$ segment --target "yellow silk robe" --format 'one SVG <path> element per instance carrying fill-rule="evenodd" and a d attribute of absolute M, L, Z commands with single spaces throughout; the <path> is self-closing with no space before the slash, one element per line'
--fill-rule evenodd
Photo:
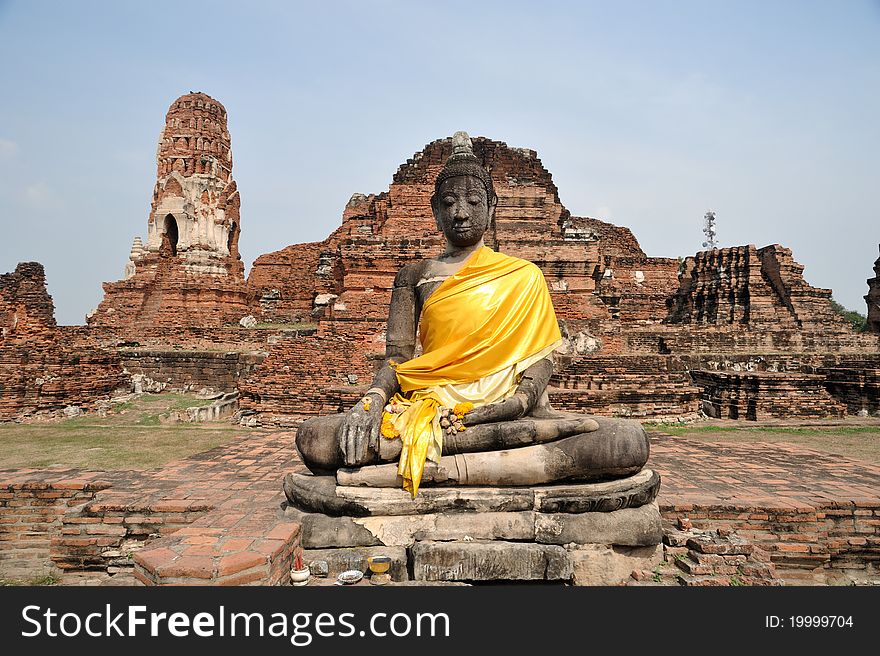
<path fill-rule="evenodd" d="M 524 370 L 559 347 L 561 336 L 547 285 L 540 269 L 526 260 L 498 253 L 484 247 L 474 253 L 458 272 L 446 279 L 428 298 L 422 310 L 419 330 L 423 354 L 395 367 L 402 392 L 392 399 L 388 407 L 399 411 L 383 413 L 382 435 L 389 438 L 400 437 L 403 443 L 398 469 L 405 489 L 416 495 L 426 460 L 440 461 L 443 431 L 440 426 L 439 408 L 468 402 L 477 407 L 507 398 L 513 394 Z"/>

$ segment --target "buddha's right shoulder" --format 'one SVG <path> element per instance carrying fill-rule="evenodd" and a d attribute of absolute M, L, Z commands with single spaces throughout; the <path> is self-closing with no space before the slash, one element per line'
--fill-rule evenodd
<path fill-rule="evenodd" d="M 407 263 L 398 271 L 394 281 L 394 287 L 415 287 L 425 267 L 426 262 L 423 259 L 418 261 Z"/>

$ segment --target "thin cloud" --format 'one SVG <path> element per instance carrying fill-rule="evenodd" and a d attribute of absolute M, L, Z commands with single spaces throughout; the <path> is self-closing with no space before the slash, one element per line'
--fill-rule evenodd
<path fill-rule="evenodd" d="M 0 138 L 0 161 L 13 159 L 18 153 L 20 149 L 17 143 L 11 140 Z"/>
<path fill-rule="evenodd" d="M 592 216 L 597 219 L 607 222 L 611 222 L 613 218 L 613 214 L 611 208 L 606 206 L 601 206 L 596 208 Z"/>
<path fill-rule="evenodd" d="M 53 189 L 44 182 L 38 182 L 27 186 L 24 190 L 23 195 L 24 203 L 30 208 L 38 210 L 47 210 L 58 209 L 61 205 L 60 201 Z"/>

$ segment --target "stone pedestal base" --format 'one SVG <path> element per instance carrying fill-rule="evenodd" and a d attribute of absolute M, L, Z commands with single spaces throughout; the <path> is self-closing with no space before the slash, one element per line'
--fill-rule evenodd
<path fill-rule="evenodd" d="M 285 481 L 285 490 L 300 489 L 310 492 L 304 505 L 316 505 L 314 491 L 321 488 L 325 496 L 323 506 L 332 509 L 339 507 L 330 498 L 352 503 L 359 515 L 330 516 L 289 505 L 284 514 L 301 525 L 304 561 L 326 561 L 330 578 L 349 568 L 368 572 L 367 557 L 381 554 L 392 558 L 390 575 L 393 582 L 412 581 L 422 582 L 541 581 L 583 585 L 613 585 L 626 581 L 634 569 L 651 570 L 662 558 L 662 529 L 658 506 L 654 500 L 659 488 L 659 476 L 649 469 L 633 476 L 603 483 L 555 485 L 532 488 L 425 488 L 414 501 L 401 490 L 356 488 L 331 485 L 332 477 L 299 477 L 328 480 Z"/>

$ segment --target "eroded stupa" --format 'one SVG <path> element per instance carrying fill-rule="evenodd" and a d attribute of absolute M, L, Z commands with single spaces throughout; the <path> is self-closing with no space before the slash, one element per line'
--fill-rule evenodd
<path fill-rule="evenodd" d="M 226 112 L 222 104 L 203 93 L 192 93 L 179 97 L 169 108 L 157 149 L 157 176 L 148 221 L 146 242 L 135 236 L 123 280 L 104 284 L 105 298 L 87 320 L 90 326 L 125 328 L 144 326 L 217 326 L 236 321 L 248 313 L 244 268 L 238 249 L 240 230 L 240 197 L 232 173 L 233 161 Z"/>

